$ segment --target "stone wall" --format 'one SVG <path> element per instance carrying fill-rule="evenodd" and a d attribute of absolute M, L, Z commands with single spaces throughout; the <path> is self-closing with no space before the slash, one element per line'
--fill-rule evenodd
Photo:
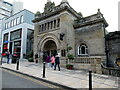
<path fill-rule="evenodd" d="M 79 58 L 75 58 L 74 60 L 69 60 L 69 64 L 70 64 L 74 65 L 74 69 L 83 70 L 87 71 L 90 70 L 91 70 L 96 73 L 101 74 L 102 73 L 101 64 L 101 57 L 77 57 Z M 66 63 L 67 63 L 65 59 L 63 59 L 65 60 L 61 59 L 61 64 L 60 65 L 65 68 Z"/>
<path fill-rule="evenodd" d="M 90 25 L 89 25 L 82 27 L 78 29 L 76 29 L 76 36 L 75 34 L 76 38 L 75 36 L 76 40 L 76 56 L 78 52 L 77 49 L 78 47 L 81 43 L 85 43 L 88 47 L 88 56 L 102 56 L 102 62 L 105 58 L 105 46 L 104 41 L 105 43 L 104 36 L 104 31 L 103 27 L 101 23 L 96 24 Z"/>

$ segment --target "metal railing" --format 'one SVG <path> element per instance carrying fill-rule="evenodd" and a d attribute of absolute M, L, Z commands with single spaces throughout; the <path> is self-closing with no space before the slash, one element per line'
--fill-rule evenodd
<path fill-rule="evenodd" d="M 119 77 L 120 77 L 120 67 L 116 68 L 107 67 L 102 64 L 101 63 L 102 69 L 102 73 L 105 74 L 114 76 Z"/>

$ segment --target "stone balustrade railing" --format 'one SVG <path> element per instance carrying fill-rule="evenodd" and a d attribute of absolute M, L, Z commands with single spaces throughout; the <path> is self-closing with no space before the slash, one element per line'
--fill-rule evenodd
<path fill-rule="evenodd" d="M 102 73 L 101 66 L 101 57 L 77 57 L 73 60 L 72 60 L 67 61 L 71 64 L 73 64 L 75 69 L 79 69 L 92 70 L 94 72 L 101 74 Z"/>
<path fill-rule="evenodd" d="M 88 64 L 100 64 L 101 62 L 101 58 L 99 57 L 78 57 L 73 60 L 69 60 L 70 63 L 75 63 Z"/>

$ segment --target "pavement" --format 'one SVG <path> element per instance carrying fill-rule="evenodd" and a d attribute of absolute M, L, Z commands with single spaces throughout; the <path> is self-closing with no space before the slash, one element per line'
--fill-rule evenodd
<path fill-rule="evenodd" d="M 19 69 L 20 70 L 16 70 L 16 64 L 10 64 L 4 63 L 3 62 L 2 67 L 5 68 L 21 73 L 22 73 L 26 75 L 41 79 L 46 81 L 55 83 L 59 85 L 65 86 L 71 88 L 89 88 L 89 73 L 85 71 L 81 70 L 69 70 L 65 68 L 61 68 L 60 72 L 59 70 L 58 72 L 58 68 L 55 70 L 52 68 L 47 67 L 47 63 L 46 65 L 45 74 L 45 78 L 43 78 L 43 64 L 39 63 L 36 64 L 35 62 L 29 62 L 26 60 L 20 60 Z M 104 75 L 92 73 L 92 88 L 107 88 L 114 89 L 119 88 L 120 90 L 120 85 L 118 83 L 120 79 L 120 77 L 115 77 L 107 75 Z"/>

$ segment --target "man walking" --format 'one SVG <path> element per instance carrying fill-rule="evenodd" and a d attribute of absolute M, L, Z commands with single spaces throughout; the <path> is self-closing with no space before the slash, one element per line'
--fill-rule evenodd
<path fill-rule="evenodd" d="M 58 54 L 56 54 L 55 59 L 55 65 L 54 70 L 56 70 L 56 66 L 58 65 L 58 69 L 60 72 L 60 65 L 59 67 L 60 63 L 60 56 L 59 58 Z"/>

